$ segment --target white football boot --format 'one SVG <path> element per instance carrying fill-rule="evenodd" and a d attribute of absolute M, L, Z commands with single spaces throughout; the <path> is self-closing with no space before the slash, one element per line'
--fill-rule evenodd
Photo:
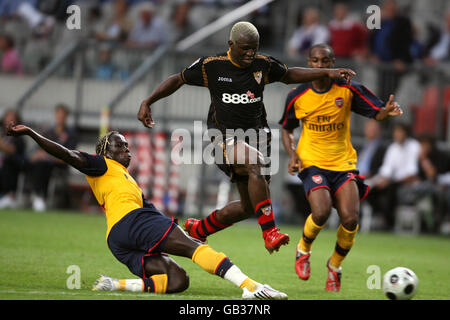
<path fill-rule="evenodd" d="M 243 292 L 242 297 L 244 299 L 263 299 L 268 300 L 266 299 L 275 300 L 284 300 L 288 299 L 288 295 L 284 293 L 276 290 L 266 284 L 262 285 L 263 284 L 258 284 L 254 291 L 252 292 L 247 289 L 248 288 L 243 288 Z"/>
<path fill-rule="evenodd" d="M 100 278 L 98 278 L 93 286 L 92 290 L 95 291 L 112 291 L 116 290 L 116 287 L 115 282 L 119 281 L 118 280 L 105 275 L 100 275 Z"/>

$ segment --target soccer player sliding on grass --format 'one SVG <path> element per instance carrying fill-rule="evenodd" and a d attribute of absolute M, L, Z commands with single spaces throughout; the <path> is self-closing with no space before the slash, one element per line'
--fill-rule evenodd
<path fill-rule="evenodd" d="M 116 279 L 106 276 L 101 276 L 92 289 L 110 291 L 121 290 L 137 292 L 172 293 L 184 291 L 189 287 L 189 278 L 185 271 L 172 259 L 166 254 L 171 254 L 189 258 L 207 272 L 220 276 L 243 289 L 242 298 L 277 299 L 287 299 L 287 295 L 251 279 L 240 270 L 225 254 L 217 252 L 207 245 L 201 243 L 185 234 L 173 219 L 164 215 L 144 199 L 142 191 L 127 170 L 131 157 L 126 139 L 119 132 L 113 131 L 101 137 L 96 144 L 96 155 L 90 155 L 81 151 L 71 150 L 46 138 L 27 126 L 9 124 L 6 129 L 7 135 L 18 136 L 27 135 L 34 139 L 41 148 L 53 156 L 64 161 L 86 175 L 87 180 L 98 202 L 106 212 L 107 228 L 107 242 L 112 254 L 140 279 Z"/>
<path fill-rule="evenodd" d="M 284 114 L 281 120 L 283 144 L 290 156 L 288 170 L 291 175 L 297 174 L 302 181 L 312 212 L 307 218 L 304 226 L 303 235 L 297 247 L 295 270 L 300 279 L 307 280 L 310 276 L 310 264 L 311 246 L 328 219 L 333 205 L 337 209 L 341 223 L 338 228 L 335 249 L 327 263 L 328 273 L 326 284 L 326 291 L 340 291 L 341 265 L 352 246 L 358 229 L 358 217 L 361 200 L 367 195 L 368 187 L 356 169 L 357 154 L 350 142 L 350 116 L 352 111 L 380 121 L 392 116 L 400 116 L 402 111 L 392 95 L 387 103 L 383 102 L 362 85 L 352 81 L 350 83 L 337 79 L 325 78 L 300 85 L 289 93 L 286 102 Z M 312 47 L 309 52 L 308 65 L 314 68 L 332 68 L 335 60 L 332 48 L 324 43 Z M 297 147 L 294 141 L 293 130 L 300 126 L 300 119 L 302 123 L 302 133 Z"/>
<path fill-rule="evenodd" d="M 261 228 L 266 250 L 271 253 L 289 242 L 289 235 L 280 232 L 276 225 L 269 189 L 270 173 L 264 172 L 269 164 L 271 136 L 266 117 L 266 112 L 263 101 L 264 86 L 274 82 L 293 83 L 307 82 L 318 79 L 349 79 L 355 73 L 348 69 L 332 69 L 290 68 L 272 57 L 257 53 L 259 46 L 259 33 L 255 26 L 249 22 L 241 21 L 232 26 L 228 43 L 229 49 L 226 53 L 200 58 L 180 73 L 171 76 L 160 84 L 147 99 L 142 102 L 137 116 L 145 127 L 151 128 L 154 124 L 150 108 L 155 102 L 172 94 L 185 84 L 208 88 L 211 98 L 211 102 L 207 122 L 210 137 L 223 149 L 216 153 L 216 164 L 236 185 L 240 195 L 240 201 L 231 202 L 224 207 L 214 211 L 204 219 L 200 220 L 191 218 L 186 221 L 185 228 L 191 236 L 205 242 L 207 237 L 226 228 L 235 223 L 255 215 Z M 250 143 L 242 132 L 265 132 L 265 137 L 258 136 L 258 142 Z"/>

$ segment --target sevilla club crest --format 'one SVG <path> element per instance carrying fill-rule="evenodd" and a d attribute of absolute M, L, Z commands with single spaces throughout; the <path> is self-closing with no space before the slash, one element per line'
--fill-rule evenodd
<path fill-rule="evenodd" d="M 260 84 L 262 79 L 262 71 L 258 71 L 253 73 L 254 77 L 258 84 Z"/>
<path fill-rule="evenodd" d="M 319 175 L 316 175 L 312 176 L 313 183 L 314 181 L 317 185 L 318 184 L 322 183 L 323 180 L 321 176 Z"/>
<path fill-rule="evenodd" d="M 267 216 L 271 214 L 272 212 L 272 207 L 270 206 L 266 206 L 268 207 L 265 207 L 261 209 L 263 214 Z"/>

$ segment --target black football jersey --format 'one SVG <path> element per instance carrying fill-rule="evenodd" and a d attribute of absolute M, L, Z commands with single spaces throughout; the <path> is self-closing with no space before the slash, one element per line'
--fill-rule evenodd
<path fill-rule="evenodd" d="M 269 56 L 257 54 L 250 67 L 243 68 L 232 62 L 228 52 L 214 56 L 203 57 L 198 59 L 190 66 L 184 69 L 181 74 L 185 83 L 192 85 L 207 87 L 210 91 L 211 101 L 207 123 L 209 128 L 217 128 L 223 132 L 227 129 L 242 129 L 259 128 L 267 126 L 266 113 L 263 101 L 263 91 L 266 84 L 278 81 L 284 76 L 287 71 L 286 65 Z"/>

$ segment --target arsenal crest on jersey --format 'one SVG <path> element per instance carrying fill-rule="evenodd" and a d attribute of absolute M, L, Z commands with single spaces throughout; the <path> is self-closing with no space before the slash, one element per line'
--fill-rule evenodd
<path fill-rule="evenodd" d="M 313 183 L 314 182 L 317 184 L 323 183 L 321 182 L 323 181 L 321 176 L 319 175 L 316 175 L 312 176 Z"/>
<path fill-rule="evenodd" d="M 260 84 L 262 79 L 262 71 L 258 71 L 253 73 L 254 77 L 258 84 Z"/>
<path fill-rule="evenodd" d="M 344 105 L 344 99 L 341 97 L 339 97 L 335 99 L 335 105 L 340 108 Z"/>

